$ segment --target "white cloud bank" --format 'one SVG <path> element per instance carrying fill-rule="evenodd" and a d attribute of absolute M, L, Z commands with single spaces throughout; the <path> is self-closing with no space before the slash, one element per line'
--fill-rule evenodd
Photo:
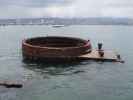
<path fill-rule="evenodd" d="M 18 0 L 0 0 L 0 18 L 12 18 L 31 17 L 124 17 L 133 18 L 133 0 L 35 0 L 21 0 L 21 2 Z M 9 1 L 11 2 L 8 2 Z"/>

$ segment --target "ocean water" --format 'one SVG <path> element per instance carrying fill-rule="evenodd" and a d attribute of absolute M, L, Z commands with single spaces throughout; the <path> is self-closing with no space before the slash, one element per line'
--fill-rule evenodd
<path fill-rule="evenodd" d="M 0 86 L 0 100 L 133 100 L 133 26 L 104 26 L 100 25 L 96 26 L 97 25 L 91 26 L 79 26 L 81 25 L 62 27 L 58 28 L 54 28 L 51 26 L 39 26 L 36 25 L 32 26 L 12 26 L 0 27 L 0 81 L 8 80 L 9 81 L 18 81 L 24 84 L 23 88 L 19 89 L 7 89 L 4 87 Z M 79 37 L 85 39 L 90 39 L 92 44 L 93 48 L 96 48 L 98 42 L 102 42 L 104 49 L 110 50 L 114 50 L 116 52 L 120 53 L 125 62 L 124 64 L 119 63 L 105 62 L 101 62 L 89 61 L 77 63 L 65 64 L 45 64 L 25 63 L 22 61 L 21 48 L 21 43 L 24 38 L 33 37 L 37 36 L 62 36 Z"/>

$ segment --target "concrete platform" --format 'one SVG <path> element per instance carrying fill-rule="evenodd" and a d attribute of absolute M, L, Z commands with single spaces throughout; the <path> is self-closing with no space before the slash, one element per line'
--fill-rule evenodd
<path fill-rule="evenodd" d="M 79 59 L 86 60 L 92 60 L 105 61 L 118 62 L 124 63 L 124 61 L 120 58 L 118 58 L 118 54 L 116 54 L 116 53 L 112 51 L 104 50 L 104 56 L 101 57 L 99 54 L 99 51 L 97 50 L 92 50 L 91 53 L 90 53 L 83 55 L 79 56 Z"/>

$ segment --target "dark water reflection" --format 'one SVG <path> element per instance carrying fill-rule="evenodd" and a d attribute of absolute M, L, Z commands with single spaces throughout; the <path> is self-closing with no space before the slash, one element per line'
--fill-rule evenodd
<path fill-rule="evenodd" d="M 35 63 L 31 62 L 28 62 L 24 61 L 24 64 L 26 65 L 22 66 L 28 69 L 36 72 L 41 74 L 42 75 L 47 75 L 45 74 L 50 75 L 54 75 L 52 76 L 59 75 L 69 75 L 81 73 L 85 72 L 84 70 L 80 69 L 80 66 L 84 65 L 88 65 L 90 63 L 88 62 L 78 62 L 64 63 L 46 63 L 38 62 L 40 63 L 33 62 Z"/>

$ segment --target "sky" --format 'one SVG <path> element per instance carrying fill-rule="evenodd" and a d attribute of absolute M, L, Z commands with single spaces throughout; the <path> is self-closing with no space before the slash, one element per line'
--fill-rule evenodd
<path fill-rule="evenodd" d="M 69 18 L 78 17 L 120 17 L 133 18 L 133 0 L 0 0 L 0 18 L 25 18 L 48 17 L 65 17 Z"/>

